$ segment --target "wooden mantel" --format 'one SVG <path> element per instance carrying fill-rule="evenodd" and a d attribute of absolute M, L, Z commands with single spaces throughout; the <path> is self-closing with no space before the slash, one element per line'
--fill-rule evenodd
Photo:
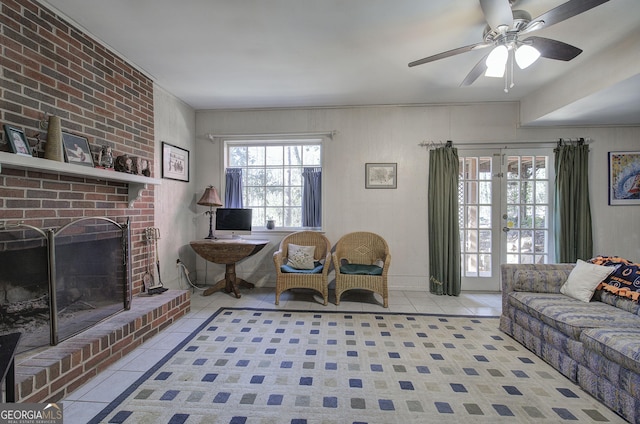
<path fill-rule="evenodd" d="M 140 198 L 142 190 L 146 189 L 148 184 L 155 185 L 161 185 L 161 180 L 159 179 L 98 168 L 94 168 L 51 160 L 18 155 L 6 152 L 0 152 L 0 173 L 3 167 L 13 169 L 42 172 L 46 172 L 54 174 L 72 176 L 84 178 L 92 178 L 97 180 L 106 181 L 122 182 L 128 184 L 128 204 L 131 209 L 134 202 Z"/>

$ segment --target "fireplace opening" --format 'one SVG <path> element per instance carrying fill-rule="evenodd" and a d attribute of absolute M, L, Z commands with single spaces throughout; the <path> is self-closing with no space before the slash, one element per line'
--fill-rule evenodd
<path fill-rule="evenodd" d="M 56 230 L 50 229 L 44 230 L 22 224 L 5 224 L 0 231 L 0 334 L 21 332 L 22 336 L 17 353 L 49 345 L 54 345 L 129 307 L 130 303 L 129 250 L 130 237 L 128 223 L 121 224 L 107 218 L 81 218 Z"/>

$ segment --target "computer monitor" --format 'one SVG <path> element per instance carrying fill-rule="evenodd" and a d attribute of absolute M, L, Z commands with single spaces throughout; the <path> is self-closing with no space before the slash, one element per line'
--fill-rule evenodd
<path fill-rule="evenodd" d="M 215 227 L 216 229 L 215 236 L 230 236 L 234 237 L 242 235 L 250 235 L 252 228 L 252 209 L 234 208 L 216 208 L 216 214 Z"/>

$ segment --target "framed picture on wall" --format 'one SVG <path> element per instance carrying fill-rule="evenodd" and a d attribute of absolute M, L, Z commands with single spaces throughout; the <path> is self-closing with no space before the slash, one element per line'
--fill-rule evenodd
<path fill-rule="evenodd" d="M 163 142 L 162 145 L 162 176 L 163 178 L 189 182 L 189 151 L 173 145 Z"/>
<path fill-rule="evenodd" d="M 640 150 L 633 152 L 609 152 L 609 205 L 640 205 Z"/>
<path fill-rule="evenodd" d="M 397 189 L 397 163 L 365 163 L 365 189 Z"/>
<path fill-rule="evenodd" d="M 5 132 L 8 143 L 10 145 L 12 152 L 18 155 L 27 156 L 32 156 L 30 148 L 25 135 L 24 131 L 15 127 L 5 124 L 4 127 Z"/>
<path fill-rule="evenodd" d="M 62 138 L 66 160 L 69 163 L 90 167 L 94 167 L 93 159 L 87 138 L 70 133 L 62 132 Z"/>

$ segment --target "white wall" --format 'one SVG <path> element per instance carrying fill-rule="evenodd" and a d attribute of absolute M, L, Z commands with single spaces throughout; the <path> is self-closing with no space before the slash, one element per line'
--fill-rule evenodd
<path fill-rule="evenodd" d="M 226 111 L 196 111 L 196 152 L 197 188 L 212 184 L 221 187 L 223 161 L 221 142 L 207 139 L 206 134 L 238 134 L 337 131 L 335 138 L 324 143 L 324 227 L 328 238 L 334 245 L 341 235 L 352 231 L 365 230 L 379 233 L 389 242 L 393 258 L 390 273 L 390 288 L 428 290 L 427 178 L 428 172 L 428 150 L 418 146 L 419 142 L 452 140 L 457 143 L 500 141 L 535 141 L 582 137 L 591 138 L 591 193 L 594 224 L 595 253 L 617 255 L 640 261 L 640 206 L 607 206 L 607 151 L 640 149 L 640 127 L 626 128 L 541 128 L 523 129 L 518 126 L 518 103 L 489 103 L 484 104 L 298 109 Z M 239 265 L 238 272 L 240 277 L 252 275 L 253 281 L 259 276 L 258 285 L 273 285 L 275 280 L 271 255 L 283 235 L 269 234 L 272 243 L 269 248 Z M 398 188 L 394 190 L 365 190 L 364 185 L 364 165 L 368 162 L 398 162 Z M 207 282 L 211 283 L 223 274 L 223 267 L 209 264 Z M 205 218 L 199 217 L 198 234 L 206 234 Z M 258 233 L 255 238 L 265 238 Z"/>
<path fill-rule="evenodd" d="M 156 147 L 154 178 L 161 178 L 162 156 L 162 141 L 189 150 L 191 163 L 190 182 L 185 182 L 163 179 L 155 190 L 155 226 L 160 229 L 160 238 L 158 246 L 161 269 L 161 281 L 166 288 L 186 288 L 186 286 L 179 287 L 179 276 L 176 261 L 179 257 L 190 269 L 195 269 L 195 255 L 188 243 L 195 238 L 195 225 L 197 214 L 195 206 L 196 195 L 200 195 L 195 170 L 196 143 L 195 138 L 195 111 L 190 107 L 157 85 L 154 88 L 155 139 Z"/>

